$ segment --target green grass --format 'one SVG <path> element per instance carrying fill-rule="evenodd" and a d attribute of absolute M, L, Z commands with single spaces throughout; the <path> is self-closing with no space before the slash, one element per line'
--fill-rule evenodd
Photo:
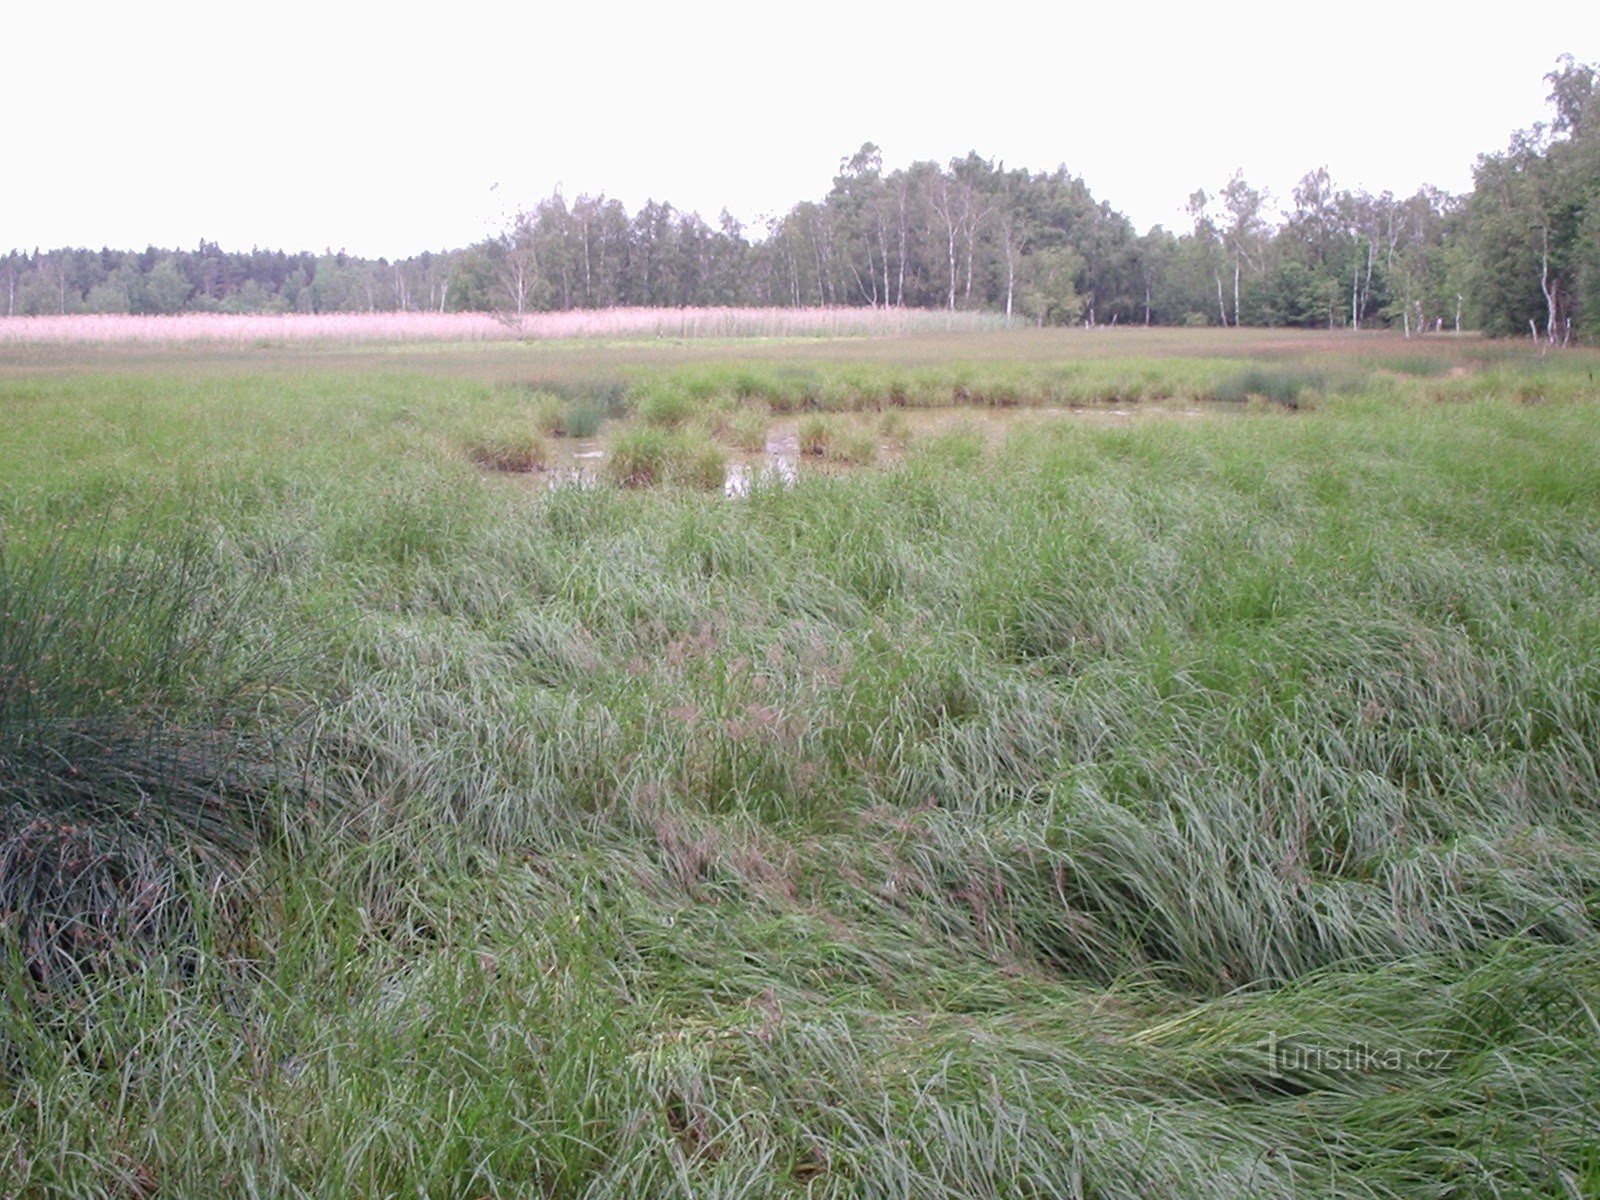
<path fill-rule="evenodd" d="M 561 432 L 564 436 L 576 438 L 591 438 L 599 433 L 607 417 L 607 411 L 594 399 L 582 402 L 572 403 L 563 411 Z"/>
<path fill-rule="evenodd" d="M 587 394 L 571 400 L 549 389 L 535 388 L 531 390 L 519 389 L 513 392 L 519 416 L 523 414 L 539 435 L 554 438 L 588 438 L 597 435 L 608 414 L 608 398 L 598 394 Z"/>
<path fill-rule="evenodd" d="M 748 453 L 759 453 L 765 450 L 770 426 L 770 414 L 764 405 L 743 404 L 727 417 L 725 435 L 734 447 Z"/>
<path fill-rule="evenodd" d="M 687 422 L 700 408 L 703 397 L 697 397 L 688 390 L 672 383 L 655 383 L 639 388 L 634 397 L 634 406 L 640 420 L 648 425 L 669 428 L 674 428 Z"/>
<path fill-rule="evenodd" d="M 1329 379 L 1323 372 L 1301 368 L 1272 368 L 1252 367 L 1220 381 L 1211 389 L 1207 398 L 1225 402 L 1242 402 L 1252 400 L 1264 400 L 1292 409 L 1298 408 L 1330 387 Z"/>
<path fill-rule="evenodd" d="M 693 431 L 664 430 L 651 424 L 640 424 L 625 430 L 612 439 L 605 464 L 605 473 L 610 482 L 626 487 L 638 488 L 670 483 L 708 491 L 721 491 L 726 477 L 726 457 L 721 448 L 708 438 Z"/>
<path fill-rule="evenodd" d="M 856 425 L 846 425 L 835 430 L 828 440 L 824 453 L 831 461 L 850 466 L 864 466 L 875 462 L 878 454 L 878 438 L 873 430 Z"/>
<path fill-rule="evenodd" d="M 876 461 L 878 454 L 878 435 L 875 430 L 849 418 L 814 416 L 801 418 L 797 433 L 800 454 L 819 457 L 827 461 L 848 466 L 866 466 Z M 884 425 L 892 429 L 903 429 L 905 423 L 885 421 Z"/>
<path fill-rule="evenodd" d="M 311 794 L 296 778 L 280 776 L 276 743 L 296 735 L 295 720 L 268 721 L 284 709 L 277 678 L 308 649 L 264 634 L 252 580 L 218 562 L 199 540 L 187 537 L 132 548 L 56 541 L 31 551 L 0 545 L 0 852 L 0 914 L 18 965 L 41 986 L 62 986 L 159 945 L 191 938 L 196 923 L 194 887 L 240 875 L 291 794 L 303 803 Z"/>
<path fill-rule="evenodd" d="M 800 453 L 815 456 L 825 455 L 833 432 L 833 424 L 822 417 L 811 416 L 802 420 L 798 429 L 798 442 Z"/>
<path fill-rule="evenodd" d="M 681 363 L 656 346 L 542 376 L 558 347 L 420 368 L 411 348 L 354 360 L 308 352 L 295 371 L 171 360 L 163 370 L 0 370 L 0 1166 L 0 1194 L 23 1196 L 1362 1196 L 1589 1195 L 1600 1189 L 1600 939 L 1600 580 L 1600 434 L 1590 355 L 1523 363 L 1501 347 L 1402 343 L 1129 333 L 1123 339 L 948 341 L 942 366 L 926 341 L 750 351 L 741 361 Z M 901 459 L 723 497 L 720 439 L 757 402 L 873 441 L 903 437 L 899 421 L 835 414 L 933 403 L 1042 405 L 1048 385 L 1194 399 L 1252 370 L 1319 377 L 1316 406 L 1242 405 L 1210 418 L 1106 421 L 1031 413 L 1004 444 L 960 425 L 917 438 Z M 462 447 L 525 412 L 529 385 L 620 418 L 630 392 L 673 397 L 680 419 L 607 424 L 615 484 L 539 489 L 480 471 Z"/>
<path fill-rule="evenodd" d="M 549 460 L 549 449 L 537 416 L 521 413 L 490 422 L 468 435 L 465 442 L 466 455 L 473 463 L 488 470 L 516 473 L 526 473 L 542 469 Z"/>

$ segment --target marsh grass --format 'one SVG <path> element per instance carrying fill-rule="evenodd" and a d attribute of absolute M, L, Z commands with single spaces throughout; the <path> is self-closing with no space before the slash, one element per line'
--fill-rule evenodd
<path fill-rule="evenodd" d="M 627 487 L 646 487 L 665 481 L 675 446 L 669 434 L 645 426 L 615 435 L 610 444 L 605 465 L 607 478 L 614 483 Z"/>
<path fill-rule="evenodd" d="M 834 424 L 821 416 L 808 416 L 801 421 L 798 427 L 797 436 L 800 454 L 815 456 L 822 456 L 826 454 L 834 432 Z"/>
<path fill-rule="evenodd" d="M 856 424 L 850 424 L 836 428 L 828 438 L 823 452 L 827 459 L 844 465 L 855 466 L 869 465 L 877 460 L 879 447 L 877 437 L 872 428 Z"/>
<path fill-rule="evenodd" d="M 566 406 L 561 397 L 551 392 L 541 390 L 530 393 L 521 401 L 528 411 L 530 421 L 540 434 L 551 437 L 561 437 L 565 434 L 564 423 Z"/>
<path fill-rule="evenodd" d="M 1357 381 L 1348 378 L 1337 382 L 1324 370 L 1285 367 L 1279 368 L 1252 367 L 1221 380 L 1211 390 L 1209 398 L 1226 403 L 1260 400 L 1295 409 L 1310 403 L 1315 397 L 1340 384 L 1347 390 L 1359 385 Z"/>
<path fill-rule="evenodd" d="M 670 383 L 660 383 L 645 387 L 633 397 L 634 408 L 639 419 L 647 425 L 669 428 L 680 426 L 699 414 L 703 407 L 704 397 L 697 396 L 688 388 Z"/>
<path fill-rule="evenodd" d="M 727 473 L 727 455 L 712 439 L 695 439 L 680 449 L 674 458 L 667 476 L 671 481 L 698 490 L 720 492 L 725 484 Z"/>
<path fill-rule="evenodd" d="M 619 432 L 610 442 L 605 463 L 605 476 L 611 482 L 627 488 L 644 488 L 667 483 L 708 491 L 721 491 L 726 478 L 726 454 L 708 435 L 698 430 L 666 430 L 644 423 Z"/>
<path fill-rule="evenodd" d="M 590 400 L 569 403 L 563 412 L 561 432 L 564 436 L 574 438 L 592 438 L 600 432 L 608 414 L 603 404 Z"/>
<path fill-rule="evenodd" d="M 771 420 L 770 412 L 762 402 L 742 404 L 728 416 L 726 424 L 726 436 L 734 447 L 746 453 L 758 453 L 766 449 Z"/>
<path fill-rule="evenodd" d="M 540 436 L 546 438 L 590 438 L 598 433 L 608 414 L 608 399 L 602 395 L 583 395 L 576 398 L 566 397 L 551 389 L 535 388 L 531 390 L 512 389 L 512 410 L 520 417 L 523 413 Z"/>
<path fill-rule="evenodd" d="M 891 446 L 903 450 L 909 446 L 912 436 L 910 424 L 899 410 L 891 409 L 880 415 L 876 426 L 879 436 Z"/>
<path fill-rule="evenodd" d="M 310 651 L 291 642 L 259 638 L 261 600 L 251 579 L 231 570 L 196 538 L 159 538 L 136 549 L 52 540 L 33 547 L 0 547 L 0 856 L 0 943 L 36 983 L 54 986 L 137 964 L 142 955 L 176 942 L 192 943 L 205 916 L 199 894 L 223 892 L 240 877 L 292 793 L 304 801 L 312 792 L 287 768 L 284 739 L 297 722 L 287 688 Z"/>
<path fill-rule="evenodd" d="M 142 788 L 185 815 L 182 921 L 111 932 L 138 949 L 52 1005 L 23 968 L 0 990 L 0 1192 L 10 1195 L 477 1195 L 1002 1196 L 1586 1195 L 1599 1187 L 1600 1031 L 1596 1026 L 1600 678 L 1593 391 L 1577 358 L 1568 366 L 1487 365 L 1482 376 L 1393 375 L 1292 413 L 1269 401 L 1222 421 L 1044 422 L 997 447 L 977 428 L 928 435 L 882 471 L 815 473 L 732 500 L 671 484 L 732 397 L 772 404 L 777 380 L 833 434 L 884 384 L 885 411 L 938 395 L 1001 396 L 1002 376 L 1074 379 L 1075 362 L 937 370 L 911 362 L 715 366 L 677 425 L 633 421 L 614 434 L 659 487 L 506 488 L 461 461 L 459 437 L 504 400 L 492 387 L 411 374 L 287 381 L 75 378 L 4 385 L 10 436 L 0 451 L 9 677 L 37 679 L 58 723 L 149 713 L 203 745 L 288 747 L 267 778 L 241 753 L 226 791 Z M 1085 365 L 1083 389 L 1197 394 L 1242 369 L 1234 357 Z M 55 896 L 13 872 L 24 921 L 44 919 Z M 207 891 L 217 861 L 247 897 L 225 910 Z M 99 911 L 130 893 L 121 883 L 71 892 Z M 73 837 L 43 845 L 56 861 L 101 853 Z M 204 554 L 171 553 L 176 532 L 200 530 Z M 268 649 L 290 655 L 286 677 L 253 664 Z M 305 739 L 287 737 L 305 700 L 316 710 Z M 54 820 L 30 783 L 22 812 Z M 160 767 L 206 789 L 216 775 Z"/>
<path fill-rule="evenodd" d="M 877 461 L 879 449 L 878 422 L 868 422 L 860 418 L 811 415 L 801 418 L 797 428 L 797 442 L 801 454 L 821 458 L 828 462 L 849 466 L 867 466 Z M 905 436 L 909 436 L 902 421 L 899 426 Z"/>
<path fill-rule="evenodd" d="M 543 469 L 549 460 L 549 445 L 532 420 L 520 417 L 510 417 L 468 436 L 464 450 L 473 463 L 488 470 L 515 473 L 528 473 Z"/>

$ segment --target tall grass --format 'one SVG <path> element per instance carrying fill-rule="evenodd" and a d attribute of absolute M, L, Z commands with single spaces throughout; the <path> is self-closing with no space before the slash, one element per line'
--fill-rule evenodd
<path fill-rule="evenodd" d="M 489 470 L 518 473 L 527 473 L 543 469 L 549 461 L 550 453 L 548 445 L 537 429 L 530 423 L 520 420 L 500 424 L 476 434 L 467 442 L 466 453 L 473 462 Z"/>
<path fill-rule="evenodd" d="M 689 431 L 666 431 L 648 424 L 619 433 L 611 442 L 605 465 L 606 476 L 612 482 L 627 487 L 647 487 L 664 483 L 680 484 L 706 491 L 722 491 L 726 477 L 726 455 L 713 441 Z"/>
<path fill-rule="evenodd" d="M 239 753 L 225 789 L 145 789 L 192 823 L 156 825 L 184 855 L 185 925 L 108 929 L 134 952 L 50 1004 L 24 969 L 0 993 L 0 1193 L 17 1194 L 1080 1196 L 1587 1195 L 1599 1187 L 1600 1029 L 1596 1024 L 1600 674 L 1593 396 L 1579 370 L 1539 375 L 1540 403 L 1481 394 L 1474 378 L 1386 377 L 1297 412 L 1251 405 L 1228 419 L 1110 424 L 1039 420 L 1002 446 L 957 427 L 878 471 L 819 474 L 729 500 L 688 487 L 507 488 L 462 458 L 459 437 L 513 400 L 439 376 L 37 381 L 0 390 L 12 433 L 0 450 L 7 680 L 42 680 L 56 721 L 150 712 L 164 728 L 288 749 L 282 758 Z M 688 393 L 694 412 L 675 428 L 636 421 L 615 435 L 665 465 L 730 398 L 813 386 L 817 420 L 893 380 L 846 363 L 793 378 L 768 362 L 634 383 Z M 1141 379 L 1149 397 L 1212 385 L 1240 363 L 1094 367 L 1093 385 Z M 926 394 L 986 394 L 1035 368 L 956 364 Z M 14 955 L 50 910 L 30 883 L 5 928 Z M 217 860 L 250 888 L 221 923 L 204 887 Z M 85 904 L 137 914 L 115 886 Z M 289 739 L 306 697 L 318 719 Z"/>
<path fill-rule="evenodd" d="M 256 589 L 192 537 L 126 548 L 55 541 L 31 548 L 0 546 L 0 911 L 0 942 L 36 982 L 51 985 L 133 962 L 151 946 L 194 937 L 203 914 L 195 911 L 196 892 L 218 891 L 238 877 L 291 791 L 306 795 L 291 768 L 285 782 L 282 731 L 294 715 L 283 688 L 304 651 L 262 635 Z"/>

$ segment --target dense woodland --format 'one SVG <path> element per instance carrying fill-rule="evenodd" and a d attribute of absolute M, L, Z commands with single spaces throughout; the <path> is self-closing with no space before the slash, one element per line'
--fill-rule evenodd
<path fill-rule="evenodd" d="M 1549 75 L 1551 120 L 1515 134 L 1506 150 L 1479 157 L 1470 194 L 1455 197 L 1429 188 L 1407 197 L 1340 189 L 1323 168 L 1307 173 L 1286 201 L 1265 195 L 1240 173 L 1189 198 L 1190 228 L 1140 232 L 1064 166 L 1045 173 L 1009 167 L 978 156 L 884 172 L 879 148 L 869 142 L 843 161 L 829 191 L 752 232 L 724 212 L 716 225 L 668 204 L 651 202 L 634 214 L 606 196 L 549 197 L 516 217 L 498 236 L 463 249 L 372 261 L 340 253 L 229 252 L 207 241 L 192 249 L 13 251 L 0 260 L 0 313 L 10 316 L 84 312 L 495 311 L 512 320 L 529 311 L 620 306 L 757 305 L 909 306 L 992 310 L 1035 323 L 1268 325 L 1419 330 L 1466 329 L 1560 341 L 1600 334 L 1600 67 L 1564 57 Z"/>

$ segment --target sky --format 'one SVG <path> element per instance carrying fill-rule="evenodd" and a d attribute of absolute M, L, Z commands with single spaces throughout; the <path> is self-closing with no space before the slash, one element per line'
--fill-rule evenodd
<path fill-rule="evenodd" d="M 563 5 L 456 0 L 414 6 L 293 0 L 255 5 L 11 1 L 1 15 L 0 248 L 254 246 L 397 257 L 476 242 L 549 192 L 609 194 L 634 210 L 650 198 L 715 219 L 724 207 L 758 234 L 764 219 L 826 192 L 840 163 L 868 139 L 881 147 L 886 168 L 977 153 L 1011 167 L 1067 168 L 1139 226 L 1185 227 L 1184 202 L 1197 187 L 1215 193 L 1236 169 L 1286 207 L 1302 174 L 1326 165 L 1337 186 L 1407 194 L 1424 184 L 1464 192 L 1477 154 L 1504 148 L 1511 132 L 1548 118 L 1544 77 L 1560 53 L 1600 60 L 1600 6 L 1557 0 L 1473 23 L 1457 5 L 1045 4 L 714 3 Z"/>

